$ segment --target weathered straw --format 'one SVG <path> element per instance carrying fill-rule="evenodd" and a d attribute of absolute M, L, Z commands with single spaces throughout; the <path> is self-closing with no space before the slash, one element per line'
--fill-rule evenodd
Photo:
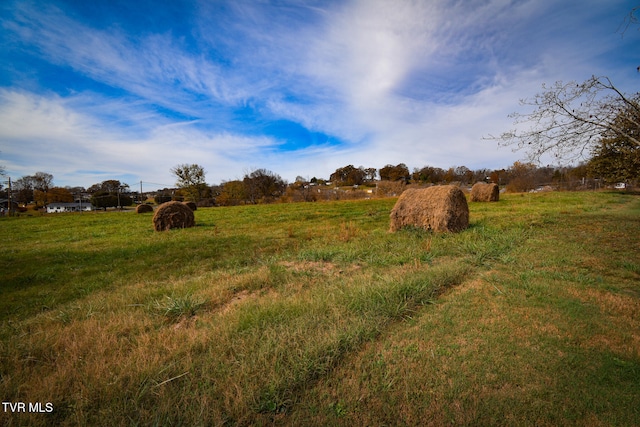
<path fill-rule="evenodd" d="M 458 232 L 467 228 L 469 224 L 469 210 L 465 195 L 458 187 L 448 185 L 431 187 L 424 189 L 408 189 L 399 198 L 391 212 L 390 231 L 394 232 L 406 226 L 418 227 L 438 232 Z"/>
<path fill-rule="evenodd" d="M 471 191 L 470 200 L 473 202 L 495 202 L 499 201 L 499 188 L 497 184 L 493 183 L 488 184 L 482 182 L 478 182 L 472 187 Z"/>
<path fill-rule="evenodd" d="M 141 204 L 136 207 L 136 213 L 146 213 L 153 212 L 153 208 L 151 205 L 147 204 Z"/>
<path fill-rule="evenodd" d="M 195 224 L 195 220 L 193 212 L 190 208 L 181 202 L 175 201 L 170 201 L 159 206 L 154 215 L 153 219 L 154 229 L 157 231 L 165 231 L 174 228 L 184 228 L 193 227 Z"/>

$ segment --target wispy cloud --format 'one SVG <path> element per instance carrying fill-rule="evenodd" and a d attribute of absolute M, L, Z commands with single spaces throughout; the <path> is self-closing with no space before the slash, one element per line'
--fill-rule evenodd
<path fill-rule="evenodd" d="M 563 2 L 522 0 L 451 1 L 369 0 L 335 1 L 296 0 L 276 2 L 202 0 L 166 10 L 136 9 L 146 26 L 124 16 L 107 1 L 99 5 L 110 14 L 98 22 L 70 4 L 15 1 L 5 6 L 0 17 L 0 30 L 4 38 L 0 51 L 18 62 L 0 66 L 9 83 L 0 90 L 0 150 L 11 173 L 28 174 L 41 169 L 90 186 L 92 177 L 77 171 L 101 170 L 154 182 L 171 182 L 170 168 L 179 162 L 198 162 L 207 168 L 209 182 L 236 178 L 251 167 L 266 167 L 291 180 L 297 175 L 325 176 L 346 163 L 378 168 L 387 163 L 406 162 L 410 167 L 464 165 L 471 167 L 504 167 L 521 157 L 480 138 L 511 127 L 507 114 L 518 108 L 517 100 L 536 94 L 542 82 L 588 78 L 592 73 L 614 75 L 624 89 L 637 87 L 633 75 L 622 68 L 626 62 L 640 61 L 632 46 L 639 34 L 630 34 L 622 40 L 611 17 L 628 13 L 624 0 L 604 4 L 597 0 Z M 629 57 L 623 61 L 612 55 L 625 47 Z M 129 9 L 145 7 L 130 3 Z"/>

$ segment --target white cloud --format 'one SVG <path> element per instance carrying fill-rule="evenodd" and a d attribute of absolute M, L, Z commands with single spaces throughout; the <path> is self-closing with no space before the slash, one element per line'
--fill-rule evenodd
<path fill-rule="evenodd" d="M 101 104 L 99 97 L 90 102 L 85 94 L 76 98 L 62 98 L 54 94 L 47 97 L 25 92 L 0 90 L 0 151 L 4 157 L 14 159 L 5 166 L 12 173 L 20 176 L 29 175 L 41 170 L 53 174 L 57 185 L 90 185 L 101 180 L 101 171 L 111 171 L 112 176 L 104 179 L 114 179 L 121 175 L 130 175 L 144 181 L 164 183 L 173 179 L 168 171 L 178 163 L 199 163 L 209 171 L 208 178 L 212 183 L 235 175 L 245 167 L 246 159 L 254 157 L 259 160 L 262 150 L 272 150 L 279 142 L 263 136 L 254 137 L 232 134 L 227 132 L 213 133 L 205 129 L 198 129 L 197 122 L 172 123 L 159 116 L 152 117 L 143 110 L 137 114 L 146 118 L 124 128 L 112 124 L 131 119 L 137 113 L 130 106 L 119 112 L 123 115 L 118 117 L 113 110 L 115 104 Z M 83 182 L 66 182 L 64 177 L 72 175 L 79 170 L 82 175 Z M 92 176 L 85 171 L 97 170 Z M 103 105 L 104 110 L 99 109 L 97 105 Z M 85 110 L 85 105 L 93 105 Z"/>
<path fill-rule="evenodd" d="M 518 100 L 539 92 L 541 82 L 587 78 L 592 73 L 610 74 L 609 63 L 603 59 L 619 36 L 593 37 L 592 33 L 604 34 L 601 14 L 613 6 L 626 13 L 621 0 L 607 6 L 596 0 L 563 2 L 523 0 L 450 1 L 356 0 L 345 2 L 316 2 L 299 1 L 271 3 L 240 1 L 224 3 L 202 1 L 193 12 L 195 27 L 190 28 L 189 41 L 177 31 L 131 33 L 116 24 L 98 29 L 55 7 L 17 1 L 14 20 L 1 22 L 5 32 L 12 35 L 9 45 L 96 82 L 95 87 L 58 89 L 58 94 L 16 87 L 0 90 L 0 150 L 7 168 L 25 175 L 41 170 L 60 176 L 93 168 L 160 183 L 172 182 L 169 169 L 179 163 L 202 163 L 210 182 L 236 178 L 251 167 L 265 167 L 291 180 L 298 175 L 326 177 L 341 165 L 376 167 L 403 162 L 410 167 L 464 165 L 474 168 L 507 166 L 524 154 L 501 150 L 481 137 L 510 128 L 508 113 L 518 109 Z M 281 153 L 278 148 L 285 141 L 258 135 L 262 124 L 288 119 L 312 131 L 327 134 L 332 142 Z M 237 110 L 245 106 L 253 116 L 249 121 L 237 116 Z M 89 175 L 82 175 L 81 186 L 98 182 Z M 625 75 L 628 87 L 635 88 L 633 76 Z M 119 89 L 98 94 L 101 86 Z"/>

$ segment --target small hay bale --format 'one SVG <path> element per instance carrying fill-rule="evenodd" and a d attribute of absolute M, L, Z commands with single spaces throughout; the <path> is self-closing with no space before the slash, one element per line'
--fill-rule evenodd
<path fill-rule="evenodd" d="M 159 231 L 165 231 L 174 228 L 186 228 L 195 226 L 195 220 L 193 212 L 190 208 L 181 202 L 175 201 L 170 201 L 159 206 L 153 217 L 154 230 Z"/>
<path fill-rule="evenodd" d="M 136 213 L 144 213 L 153 212 L 153 208 L 151 205 L 147 204 L 141 204 L 136 207 Z"/>
<path fill-rule="evenodd" d="M 196 211 L 197 210 L 197 206 L 195 202 L 191 201 L 187 202 L 184 202 L 185 205 L 189 207 L 192 211 Z"/>
<path fill-rule="evenodd" d="M 470 200 L 473 202 L 495 202 L 499 201 L 499 188 L 497 184 L 493 183 L 488 184 L 482 182 L 478 182 L 472 187 L 471 191 Z"/>
<path fill-rule="evenodd" d="M 414 226 L 437 232 L 458 232 L 467 228 L 469 224 L 469 210 L 465 195 L 458 187 L 449 185 L 431 187 L 423 189 L 408 189 L 399 198 L 391 212 L 390 216 L 391 222 L 390 231 L 394 232 L 406 226 Z"/>

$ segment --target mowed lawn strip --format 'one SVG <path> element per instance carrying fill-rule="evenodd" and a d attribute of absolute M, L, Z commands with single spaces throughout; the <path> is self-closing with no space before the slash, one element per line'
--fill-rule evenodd
<path fill-rule="evenodd" d="M 4 400 L 53 402 L 53 414 L 11 414 L 8 419 L 17 424 L 103 425 L 126 424 L 250 425 L 263 423 L 364 424 L 573 424 L 610 420 L 621 425 L 637 423 L 638 379 L 638 240 L 638 197 L 608 193 L 559 193 L 507 196 L 493 204 L 471 204 L 471 228 L 459 234 L 434 235 L 417 229 L 388 234 L 389 212 L 395 200 L 255 206 L 196 210 L 196 228 L 153 233 L 150 216 L 120 213 L 18 219 L 0 222 L 15 238 L 9 246 L 13 273 L 3 282 L 2 295 L 22 302 L 12 306 L 4 301 L 0 354 L 0 392 Z M 597 255 L 605 240 L 617 255 L 604 259 Z M 74 248 L 65 269 L 57 265 L 69 244 Z M 41 254 L 38 264 L 22 259 Z M 85 276 L 86 282 L 67 280 Z M 39 239 L 30 239 L 36 229 Z"/>

